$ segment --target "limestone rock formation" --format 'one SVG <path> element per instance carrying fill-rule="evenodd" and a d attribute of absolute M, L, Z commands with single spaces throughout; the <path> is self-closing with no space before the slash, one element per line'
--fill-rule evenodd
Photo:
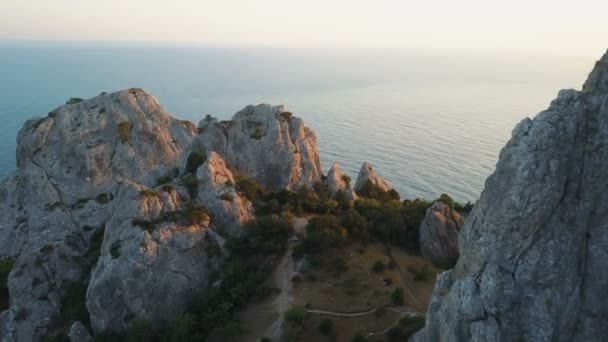
<path fill-rule="evenodd" d="M 92 273 L 86 297 L 86 305 L 91 317 L 91 322 L 95 331 L 106 331 L 123 332 L 134 317 L 150 320 L 156 326 L 163 326 L 186 309 L 189 298 L 196 289 L 207 286 L 211 262 L 206 249 L 213 248 L 214 243 L 207 233 L 210 228 L 210 219 L 207 214 L 189 206 L 187 190 L 176 187 L 164 187 L 155 192 L 142 186 L 125 180 L 119 184 L 112 216 L 108 222 L 99 259 Z"/>
<path fill-rule="evenodd" d="M 423 257 L 439 265 L 451 265 L 455 263 L 458 258 L 458 233 L 464 222 L 464 218 L 455 210 L 448 205 L 440 201 L 435 201 L 430 208 L 428 208 L 424 219 L 421 223 L 419 232 L 420 240 L 420 247 Z"/>
<path fill-rule="evenodd" d="M 209 116 L 199 123 L 199 135 L 193 140 L 192 149 L 206 154 L 211 151 L 217 152 L 226 162 L 232 170 L 247 174 L 257 180 L 266 187 L 274 190 L 287 189 L 292 190 L 304 185 L 310 186 L 315 182 L 321 180 L 322 171 L 315 133 L 305 126 L 301 119 L 284 110 L 283 106 L 272 107 L 266 104 L 255 106 L 248 106 L 234 115 L 230 122 L 220 122 Z"/>
<path fill-rule="evenodd" d="M 208 115 L 197 127 L 192 123 L 174 119 L 161 107 L 156 99 L 139 89 L 130 89 L 110 94 L 104 93 L 94 99 L 73 101 L 50 112 L 46 118 L 28 120 L 18 135 L 17 172 L 0 182 L 0 258 L 13 257 L 16 263 L 8 278 L 10 308 L 0 313 L 0 341 L 36 341 L 65 331 L 70 326 L 72 339 L 86 339 L 87 327 L 74 322 L 90 322 L 93 333 L 103 331 L 124 332 L 134 319 L 147 319 L 160 329 L 185 309 L 193 291 L 209 285 L 211 272 L 216 274 L 226 253 L 224 246 L 225 237 L 242 234 L 242 224 L 254 216 L 252 204 L 236 192 L 232 169 L 249 174 L 270 187 L 290 189 L 319 180 L 321 167 L 314 133 L 281 107 L 251 106 L 236 114 L 232 122 L 219 122 Z M 188 163 L 191 152 L 204 152 L 207 158 L 192 171 Z"/>
<path fill-rule="evenodd" d="M 393 188 L 381 177 L 377 175 L 374 171 L 372 167 L 369 163 L 365 162 L 362 166 L 358 175 L 354 188 L 355 192 L 359 193 L 365 188 L 367 184 L 371 184 L 375 186 L 384 191 L 388 191 Z"/>
<path fill-rule="evenodd" d="M 356 200 L 358 196 L 351 187 L 350 183 L 350 179 L 346 179 L 345 175 L 342 173 L 338 164 L 334 163 L 328 172 L 326 179 L 326 183 L 329 189 L 331 197 L 335 197 L 338 192 L 342 192 L 351 200 Z"/>
<path fill-rule="evenodd" d="M 215 224 L 221 231 L 233 236 L 242 234 L 242 225 L 246 222 L 254 218 L 254 213 L 252 203 L 236 191 L 235 184 L 235 180 L 233 175 L 226 165 L 225 161 L 217 153 L 212 151 L 207 155 L 207 159 L 202 166 L 197 169 L 197 177 L 199 181 L 198 194 L 197 200 L 208 208 L 211 212 Z"/>
<path fill-rule="evenodd" d="M 17 172 L 0 182 L 0 258 L 11 256 L 17 260 L 8 280 L 11 306 L 7 313 L 2 314 L 4 324 L 0 329 L 4 340 L 32 341 L 48 334 L 58 319 L 64 317 L 63 307 L 73 289 L 85 289 L 90 270 L 95 261 L 93 257 L 96 237 L 102 235 L 111 214 L 116 190 L 114 179 L 121 177 L 146 184 L 151 182 L 151 175 L 161 172 L 178 160 L 195 133 L 194 125 L 171 118 L 155 98 L 138 89 L 131 89 L 111 94 L 104 94 L 90 100 L 64 105 L 50 112 L 47 117 L 27 121 L 18 136 L 17 159 Z"/>
<path fill-rule="evenodd" d="M 455 268 L 439 275 L 427 314 L 426 327 L 413 337 L 413 341 L 605 341 L 605 329 L 608 324 L 608 298 L 606 294 L 608 279 L 608 180 L 606 173 L 608 162 L 608 52 L 597 64 L 581 91 L 562 90 L 547 110 L 530 119 L 525 119 L 514 129 L 511 139 L 502 150 L 495 172 L 488 179 L 481 197 L 460 231 L 459 245 L 460 257 Z"/>

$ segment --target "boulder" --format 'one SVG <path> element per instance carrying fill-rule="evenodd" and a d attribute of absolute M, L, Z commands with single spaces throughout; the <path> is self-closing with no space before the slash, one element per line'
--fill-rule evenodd
<path fill-rule="evenodd" d="M 582 91 L 562 90 L 548 108 L 533 119 L 525 119 L 516 126 L 511 138 L 502 151 L 494 173 L 489 177 L 479 200 L 468 217 L 459 235 L 459 259 L 455 267 L 439 275 L 427 314 L 425 327 L 413 337 L 412 341 L 605 341 L 605 329 L 608 324 L 608 298 L 605 294 L 608 282 L 608 180 L 605 173 L 608 166 L 608 52 L 596 65 Z"/>
<path fill-rule="evenodd" d="M 364 162 L 361 168 L 356 181 L 354 188 L 355 192 L 359 193 L 369 184 L 373 185 L 377 187 L 383 191 L 388 191 L 393 188 L 381 177 L 376 174 L 370 164 L 366 162 Z"/>
<path fill-rule="evenodd" d="M 440 201 L 436 201 L 427 209 L 425 217 L 421 223 L 419 232 L 420 242 L 420 247 L 423 257 L 432 262 L 439 265 L 452 265 L 458 260 L 458 232 L 464 223 L 464 219 L 458 212 L 448 205 Z"/>

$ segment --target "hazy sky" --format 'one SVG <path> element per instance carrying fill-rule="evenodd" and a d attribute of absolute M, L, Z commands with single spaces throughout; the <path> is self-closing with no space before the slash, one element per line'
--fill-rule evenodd
<path fill-rule="evenodd" d="M 264 0 L 104 0 L 0 0 L 0 40 L 85 40 L 196 43 L 220 45 L 327 46 L 382 47 L 464 50 L 487 50 L 597 56 L 608 48 L 608 0 L 512 0 L 506 1 L 486 0 Z"/>

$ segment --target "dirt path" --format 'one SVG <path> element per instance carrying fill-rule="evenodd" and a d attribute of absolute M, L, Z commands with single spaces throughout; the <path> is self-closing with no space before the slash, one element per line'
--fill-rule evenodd
<path fill-rule="evenodd" d="M 278 316 L 271 326 L 267 330 L 265 336 L 269 337 L 272 341 L 279 341 L 282 335 L 285 314 L 291 307 L 294 301 L 292 279 L 295 274 L 295 266 L 292 254 L 293 248 L 299 239 L 297 235 L 302 235 L 308 222 L 307 218 L 294 218 L 294 230 L 296 233 L 288 242 L 288 247 L 278 266 L 274 276 L 275 286 L 282 291 L 275 300 L 274 305 Z"/>

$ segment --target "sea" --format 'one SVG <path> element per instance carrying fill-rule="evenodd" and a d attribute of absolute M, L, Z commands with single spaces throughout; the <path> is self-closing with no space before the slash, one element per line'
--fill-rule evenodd
<path fill-rule="evenodd" d="M 543 55 L 504 51 L 498 52 L 345 48 L 322 47 L 306 48 L 191 46 L 169 44 L 30 42 L 7 41 L 0 44 L 0 179 L 15 171 L 16 136 L 25 120 L 45 115 L 71 97 L 91 98 L 101 93 L 138 86 L 155 96 L 174 117 L 197 122 L 209 113 L 225 121 L 248 104 L 269 103 L 275 105 L 284 104 L 287 110 L 304 119 L 306 125 L 316 131 L 324 171 L 336 161 L 354 180 L 363 162 L 368 162 L 405 198 L 434 199 L 444 192 L 461 202 L 475 201 L 483 189 L 486 178 L 494 171 L 500 150 L 509 139 L 514 126 L 525 117 L 532 117 L 546 108 L 562 87 L 580 89 L 597 56 Z"/>

